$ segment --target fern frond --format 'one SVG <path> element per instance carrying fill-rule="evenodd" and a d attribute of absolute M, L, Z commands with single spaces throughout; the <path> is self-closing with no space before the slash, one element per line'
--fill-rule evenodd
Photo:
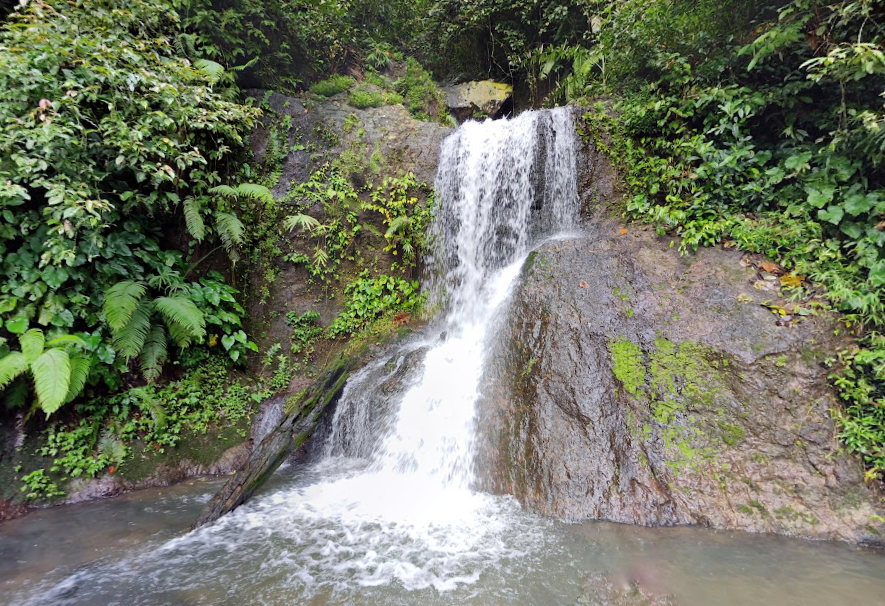
<path fill-rule="evenodd" d="M 112 461 L 119 464 L 126 457 L 126 447 L 120 438 L 114 434 L 112 429 L 106 427 L 102 431 L 97 444 L 98 451 Z"/>
<path fill-rule="evenodd" d="M 243 236 L 245 229 L 242 223 L 237 216 L 231 213 L 217 213 L 216 218 L 216 230 L 226 250 L 232 258 L 235 254 L 235 247 L 241 245 L 244 241 Z"/>
<path fill-rule="evenodd" d="M 283 224 L 284 229 L 291 231 L 298 227 L 310 233 L 319 228 L 320 222 L 315 218 L 303 213 L 288 216 L 284 219 Z"/>
<path fill-rule="evenodd" d="M 362 225 L 364 229 L 375 235 L 379 237 L 383 237 L 383 235 L 375 226 L 370 224 L 371 223 L 366 223 Z"/>
<path fill-rule="evenodd" d="M 131 314 L 129 322 L 118 330 L 112 330 L 113 340 L 112 344 L 115 350 L 128 361 L 139 354 L 151 330 L 151 324 L 150 317 L 154 308 L 150 301 L 142 301 Z"/>
<path fill-rule="evenodd" d="M 139 362 L 142 374 L 148 383 L 154 382 L 160 375 L 163 365 L 167 358 L 167 349 L 166 330 L 160 325 L 154 325 L 148 339 L 141 351 L 139 357 Z"/>
<path fill-rule="evenodd" d="M 15 381 L 3 392 L 6 408 L 11 409 L 19 408 L 25 405 L 29 391 L 28 384 L 24 381 Z"/>
<path fill-rule="evenodd" d="M 145 285 L 139 282 L 125 280 L 115 284 L 106 291 L 103 307 L 105 316 L 112 331 L 120 331 L 131 322 L 133 315 L 146 291 Z"/>
<path fill-rule="evenodd" d="M 62 349 L 54 348 L 44 351 L 31 365 L 31 369 L 34 379 L 37 398 L 41 409 L 49 416 L 65 403 L 69 391 L 71 376 L 71 363 L 68 354 Z"/>
<path fill-rule="evenodd" d="M 166 410 L 147 388 L 141 387 L 130 390 L 130 393 L 136 397 L 136 403 L 140 409 L 150 415 L 154 423 L 154 431 L 161 429 L 166 426 Z"/>
<path fill-rule="evenodd" d="M 75 335 L 68 335 L 70 334 L 57 337 L 50 340 L 45 343 L 45 348 L 58 347 L 65 345 L 72 344 L 84 348 L 88 345 L 86 343 L 82 338 Z"/>
<path fill-rule="evenodd" d="M 207 59 L 199 59 L 193 62 L 194 67 L 208 76 L 210 80 L 214 83 L 224 74 L 225 70 L 221 64 Z"/>
<path fill-rule="evenodd" d="M 21 352 L 13 351 L 0 359 L 0 389 L 4 388 L 12 382 L 16 378 L 28 370 L 29 365 L 25 357 Z"/>
<path fill-rule="evenodd" d="M 195 198 L 189 197 L 183 201 L 183 210 L 185 218 L 187 230 L 192 237 L 198 241 L 202 240 L 206 234 L 205 224 L 201 215 L 199 205 Z"/>
<path fill-rule="evenodd" d="M 316 248 L 314 255 L 314 262 L 317 266 L 321 268 L 325 268 L 329 261 L 329 256 L 325 249 L 321 248 Z"/>
<path fill-rule="evenodd" d="M 237 194 L 235 190 L 231 187 L 226 185 L 219 185 L 208 189 L 209 193 L 221 196 L 227 198 L 235 198 Z"/>
<path fill-rule="evenodd" d="M 65 401 L 66 404 L 71 401 L 81 393 L 85 385 L 91 369 L 92 357 L 84 354 L 78 353 L 70 356 L 71 373 L 70 374 L 70 382 L 67 395 Z"/>
<path fill-rule="evenodd" d="M 389 239 L 397 233 L 406 229 L 411 223 L 411 219 L 405 216 L 398 216 L 389 224 L 389 228 L 384 235 L 385 238 Z"/>
<path fill-rule="evenodd" d="M 44 333 L 39 329 L 31 329 L 20 335 L 19 340 L 22 353 L 26 362 L 31 365 L 43 352 L 45 341 Z"/>
<path fill-rule="evenodd" d="M 267 187 L 258 184 L 250 183 L 244 183 L 238 185 L 235 189 L 236 195 L 239 196 L 249 198 L 253 200 L 272 203 L 274 199 L 273 195 Z"/>
<path fill-rule="evenodd" d="M 236 66 L 230 66 L 231 71 L 241 72 L 251 67 L 258 62 L 259 57 L 256 56 L 245 64 Z"/>
<path fill-rule="evenodd" d="M 154 302 L 154 307 L 161 315 L 169 326 L 178 326 L 183 332 L 172 333 L 179 347 L 186 347 L 192 339 L 202 339 L 205 335 L 205 319 L 203 314 L 189 298 L 182 296 L 158 297 Z M 185 342 L 176 338 L 183 333 L 188 336 Z"/>

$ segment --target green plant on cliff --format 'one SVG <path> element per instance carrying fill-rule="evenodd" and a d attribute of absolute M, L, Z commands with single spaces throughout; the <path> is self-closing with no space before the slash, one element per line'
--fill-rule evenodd
<path fill-rule="evenodd" d="M 385 251 L 391 251 L 400 258 L 400 263 L 404 269 L 414 266 L 417 262 L 418 255 L 425 251 L 427 246 L 426 233 L 431 221 L 435 201 L 432 189 L 425 183 L 419 183 L 412 172 L 400 177 L 385 177 L 380 185 L 370 192 L 370 201 L 363 204 L 364 209 L 373 211 L 382 215 L 386 230 L 383 234 L 386 241 Z M 419 193 L 423 193 L 424 201 L 419 198 Z"/>
<path fill-rule="evenodd" d="M 357 280 L 346 287 L 345 294 L 348 298 L 344 305 L 344 309 L 328 328 L 327 332 L 330 338 L 355 333 L 382 315 L 397 312 L 415 312 L 423 302 L 423 296 L 419 293 L 420 284 L 416 281 L 409 281 L 393 276 L 383 275 L 376 278 L 369 277 L 368 271 L 364 271 Z"/>
<path fill-rule="evenodd" d="M 864 457 L 872 479 L 885 473 L 885 425 L 879 411 L 885 403 L 885 343 L 881 337 L 885 319 L 885 142 L 882 100 L 885 71 L 885 7 L 865 0 L 821 5 L 809 0 L 751 3 L 738 0 L 724 3 L 630 0 L 612 7 L 600 28 L 598 49 L 606 64 L 593 72 L 577 97 L 614 92 L 616 99 L 601 105 L 587 117 L 585 130 L 620 166 L 629 188 L 624 215 L 679 235 L 683 252 L 729 240 L 744 250 L 772 255 L 786 268 L 825 287 L 825 296 L 858 340 L 858 349 L 842 354 L 833 378 L 846 407 L 836 413 L 843 443 Z"/>
<path fill-rule="evenodd" d="M 187 295 L 180 295 L 173 292 L 164 296 L 146 297 L 148 284 L 127 280 L 114 284 L 105 294 L 104 313 L 112 332 L 114 349 L 127 360 L 138 358 L 142 374 L 149 383 L 156 380 L 168 355 L 167 343 L 170 337 L 178 347 L 183 348 L 206 336 L 205 321 L 202 313 Z"/>

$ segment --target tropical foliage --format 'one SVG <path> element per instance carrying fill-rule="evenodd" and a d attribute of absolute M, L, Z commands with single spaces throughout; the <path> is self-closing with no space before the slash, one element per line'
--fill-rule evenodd
<path fill-rule="evenodd" d="M 217 240 L 235 260 L 244 229 L 236 214 L 241 207 L 270 194 L 263 188 L 237 183 L 235 157 L 259 112 L 234 101 L 236 92 L 219 64 L 182 55 L 176 37 L 181 32 L 178 15 L 169 3 L 152 0 L 85 0 L 77 2 L 36 2 L 24 4 L 0 26 L 0 198 L 0 251 L 5 280 L 0 287 L 0 365 L 4 369 L 0 388 L 8 406 L 37 405 L 49 415 L 89 384 L 117 389 L 131 359 L 139 358 L 141 372 L 125 381 L 155 380 L 169 355 L 168 341 L 182 347 L 202 341 L 207 329 L 204 314 L 233 313 L 221 328 L 239 333 L 238 305 L 193 297 L 205 284 L 188 281 L 188 255 Z M 173 242 L 166 234 L 183 224 L 192 238 L 190 243 Z M 209 290 L 231 294 L 217 276 Z"/>

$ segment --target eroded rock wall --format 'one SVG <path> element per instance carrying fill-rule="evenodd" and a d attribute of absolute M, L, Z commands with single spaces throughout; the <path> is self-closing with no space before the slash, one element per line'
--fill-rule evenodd
<path fill-rule="evenodd" d="M 713 527 L 878 543 L 883 529 L 878 493 L 864 482 L 860 461 L 842 452 L 829 411 L 839 405 L 827 381 L 825 359 L 846 344 L 832 318 L 822 315 L 788 326 L 777 326 L 777 317 L 760 304 L 773 294 L 753 288 L 757 272 L 741 263 L 742 253 L 712 247 L 681 257 L 669 238 L 611 221 L 596 225 L 587 236 L 547 243 L 529 257 L 512 306 L 508 329 L 501 336 L 496 378 L 491 381 L 480 419 L 488 440 L 483 451 L 486 487 L 512 494 L 534 511 L 568 520 L 599 519 L 646 525 L 700 524 Z"/>

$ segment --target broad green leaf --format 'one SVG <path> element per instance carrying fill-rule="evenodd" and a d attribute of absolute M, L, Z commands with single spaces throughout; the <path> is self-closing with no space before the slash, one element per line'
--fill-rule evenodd
<path fill-rule="evenodd" d="M 825 210 L 818 210 L 818 218 L 824 221 L 827 221 L 835 225 L 839 223 L 844 215 L 844 212 L 842 208 L 838 206 L 831 205 Z"/>
<path fill-rule="evenodd" d="M 875 287 L 879 287 L 885 285 L 885 260 L 880 260 L 870 269 L 869 278 L 870 284 Z"/>
<path fill-rule="evenodd" d="M 225 350 L 230 350 L 234 344 L 235 340 L 232 336 L 228 335 L 223 335 L 221 339 L 223 346 Z"/>
<path fill-rule="evenodd" d="M 21 316 L 19 316 L 14 318 L 10 319 L 5 322 L 5 327 L 10 333 L 17 334 L 22 334 L 27 330 L 30 323 L 29 319 Z"/>
<path fill-rule="evenodd" d="M 878 203 L 878 198 L 873 194 L 866 194 L 856 193 L 846 196 L 843 206 L 846 211 L 853 216 L 870 211 Z"/>
<path fill-rule="evenodd" d="M 854 221 L 847 220 L 840 223 L 840 230 L 852 239 L 855 240 L 859 239 L 863 234 L 863 228 Z"/>
<path fill-rule="evenodd" d="M 816 208 L 822 208 L 832 201 L 836 190 L 832 187 L 824 187 L 820 189 L 812 187 L 808 187 L 806 190 L 808 203 Z"/>
<path fill-rule="evenodd" d="M 55 412 L 66 401 L 71 381 L 71 363 L 68 354 L 63 350 L 55 348 L 46 351 L 35 360 L 31 367 L 35 385 L 35 389 L 40 407 L 48 416 Z"/>
<path fill-rule="evenodd" d="M 28 370 L 29 366 L 24 356 L 21 352 L 13 351 L 0 359 L 0 391 L 7 386 L 16 378 Z"/>
<path fill-rule="evenodd" d="M 41 329 L 31 329 L 19 337 L 20 346 L 26 362 L 31 365 L 44 351 L 45 338 Z"/>
<path fill-rule="evenodd" d="M 795 154 L 786 159 L 784 165 L 787 170 L 797 170 L 806 165 L 812 156 L 812 152 L 805 152 L 803 153 Z"/>

